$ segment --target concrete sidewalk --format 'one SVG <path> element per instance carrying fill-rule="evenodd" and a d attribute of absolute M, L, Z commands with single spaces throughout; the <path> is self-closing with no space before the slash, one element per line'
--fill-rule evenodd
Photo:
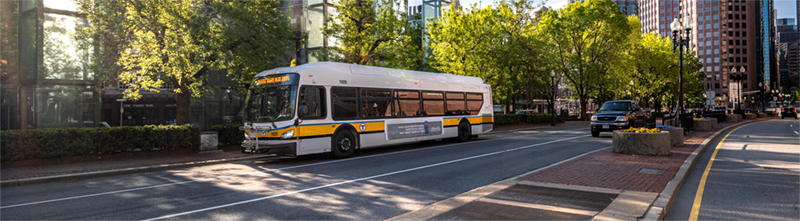
<path fill-rule="evenodd" d="M 684 145 L 680 147 L 672 147 L 670 156 L 645 156 L 625 155 L 612 153 L 610 147 L 587 153 L 491 185 L 485 186 L 417 210 L 389 219 L 393 220 L 566 220 L 660 220 L 667 211 L 673 195 L 679 188 L 688 171 L 710 142 L 723 133 L 738 126 L 770 119 L 761 118 L 737 123 L 721 123 L 718 128 L 711 131 L 694 131 L 684 138 Z"/>
<path fill-rule="evenodd" d="M 0 168 L 0 188 L 7 187 L 59 181 L 118 175 L 154 171 L 183 167 L 196 166 L 272 157 L 272 155 L 259 154 L 255 155 L 243 154 L 236 149 L 226 151 L 216 150 L 218 151 L 200 152 L 195 154 L 171 155 L 152 157 L 110 160 L 102 160 L 86 162 L 57 164 L 24 167 Z M 514 125 L 498 126 L 490 133 L 500 133 L 524 130 L 533 130 L 554 128 L 548 123 L 533 124 L 523 123 Z M 587 125 L 588 132 L 589 121 L 569 121 L 565 123 L 557 123 L 555 128 Z"/>

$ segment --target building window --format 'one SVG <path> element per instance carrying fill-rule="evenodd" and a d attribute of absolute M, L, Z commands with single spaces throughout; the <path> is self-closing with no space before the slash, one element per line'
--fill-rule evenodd
<path fill-rule="evenodd" d="M 747 50 L 745 47 L 743 50 L 743 54 L 747 54 Z"/>
<path fill-rule="evenodd" d="M 714 40 L 714 46 L 718 46 L 719 44 L 719 40 Z M 715 54 L 719 54 L 717 53 L 715 52 Z M 719 49 L 714 49 L 717 50 Z"/>
<path fill-rule="evenodd" d="M 734 49 L 730 48 L 729 50 L 728 48 L 728 54 L 734 54 Z"/>
<path fill-rule="evenodd" d="M 735 45 L 740 45 L 741 41 L 740 43 L 740 40 L 735 40 Z M 738 50 L 738 49 L 737 48 L 737 50 Z"/>
<path fill-rule="evenodd" d="M 719 32 L 717 31 L 718 32 L 714 32 L 714 37 L 719 37 Z"/>
<path fill-rule="evenodd" d="M 742 40 L 742 45 L 747 45 L 747 40 Z"/>
<path fill-rule="evenodd" d="M 713 24 L 714 28 L 719 28 L 719 23 L 715 23 Z"/>
<path fill-rule="evenodd" d="M 714 49 L 714 54 L 719 54 L 719 49 Z M 714 42 L 717 43 L 719 42 L 717 41 Z M 716 45 L 718 44 L 714 44 Z"/>
<path fill-rule="evenodd" d="M 742 37 L 747 37 L 746 32 L 742 32 Z M 743 23 L 743 25 L 744 25 L 744 24 Z"/>
<path fill-rule="evenodd" d="M 715 11 L 715 12 L 719 10 L 719 7 L 717 6 L 713 6 L 713 11 Z"/>
<path fill-rule="evenodd" d="M 719 89 L 720 87 L 719 83 L 715 83 L 715 89 Z"/>
<path fill-rule="evenodd" d="M 718 20 L 719 19 L 719 15 L 718 14 L 714 14 L 713 17 L 714 20 Z"/>
<path fill-rule="evenodd" d="M 743 88 L 747 89 L 748 87 L 748 83 L 746 82 L 743 83 Z M 746 77 L 748 75 L 745 75 L 745 79 Z"/>

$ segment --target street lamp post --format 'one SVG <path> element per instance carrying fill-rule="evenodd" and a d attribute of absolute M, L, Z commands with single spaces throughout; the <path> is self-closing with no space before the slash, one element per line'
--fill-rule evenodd
<path fill-rule="evenodd" d="M 765 92 L 766 92 L 763 87 L 763 85 L 760 81 L 758 85 L 759 86 L 761 103 L 762 108 L 762 112 L 765 112 L 765 103 L 766 97 L 767 97 Z"/>
<path fill-rule="evenodd" d="M 738 102 L 737 109 L 739 111 L 741 111 L 742 98 L 741 97 L 741 83 L 745 78 L 745 68 L 741 66 L 740 74 L 736 74 L 736 72 L 737 72 L 735 67 L 734 66 L 731 70 L 731 74 L 730 79 L 735 81 L 736 83 L 737 81 L 737 98 Z"/>
<path fill-rule="evenodd" d="M 556 99 L 555 95 L 556 91 L 556 87 L 554 82 L 555 73 L 552 69 L 550 74 L 551 78 L 551 93 L 553 100 L 551 107 L 552 108 L 551 117 L 551 126 L 555 126 L 554 118 L 555 110 Z"/>
<path fill-rule="evenodd" d="M 673 53 L 677 48 L 679 51 L 679 76 L 678 107 L 678 126 L 681 127 L 683 126 L 683 120 L 682 116 L 684 111 L 683 102 L 683 86 L 682 82 L 683 72 L 683 53 L 684 47 L 688 48 L 690 40 L 690 34 L 691 30 L 694 25 L 693 19 L 687 14 L 683 24 L 679 22 L 678 18 L 674 18 L 671 27 L 673 36 L 672 40 L 673 46 Z M 684 33 L 680 34 L 682 30 Z"/>

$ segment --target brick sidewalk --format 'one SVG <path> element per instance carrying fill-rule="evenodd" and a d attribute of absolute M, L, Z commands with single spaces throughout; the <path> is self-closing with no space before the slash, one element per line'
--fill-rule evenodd
<path fill-rule="evenodd" d="M 611 148 L 605 149 L 547 169 L 518 178 L 518 180 L 527 181 L 573 185 L 646 192 L 661 192 L 675 175 L 683 163 L 704 140 L 722 128 L 732 125 L 734 123 L 720 123 L 717 129 L 710 131 L 692 131 L 684 139 L 684 147 L 671 147 L 671 154 L 667 156 L 648 156 L 626 155 L 613 153 Z M 657 174 L 639 173 L 643 169 L 653 169 L 648 171 Z"/>

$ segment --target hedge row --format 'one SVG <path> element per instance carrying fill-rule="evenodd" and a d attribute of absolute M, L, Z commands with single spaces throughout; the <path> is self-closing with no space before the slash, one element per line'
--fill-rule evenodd
<path fill-rule="evenodd" d="M 235 124 L 231 125 L 216 125 L 212 126 L 209 130 L 218 132 L 218 142 L 221 144 L 241 144 L 244 139 L 244 132 L 237 129 L 242 126 L 244 126 L 240 124 Z"/>
<path fill-rule="evenodd" d="M 146 126 L 129 126 L 106 128 L 79 128 L 57 129 L 13 130 L 0 131 L 0 160 L 5 161 L 58 157 L 62 154 L 60 146 L 63 146 L 63 156 L 76 156 L 97 154 L 99 136 L 101 140 L 100 151 L 104 154 L 137 151 L 147 151 L 155 149 L 178 148 L 188 148 L 195 149 L 199 148 L 199 129 L 188 125 L 183 126 L 167 125 L 148 125 Z M 59 138 L 59 130 L 62 134 Z"/>
<path fill-rule="evenodd" d="M 494 116 L 494 125 L 503 125 L 521 123 L 543 123 L 552 121 L 551 117 L 554 116 L 557 121 L 559 117 L 554 115 L 540 114 L 498 114 Z"/>

